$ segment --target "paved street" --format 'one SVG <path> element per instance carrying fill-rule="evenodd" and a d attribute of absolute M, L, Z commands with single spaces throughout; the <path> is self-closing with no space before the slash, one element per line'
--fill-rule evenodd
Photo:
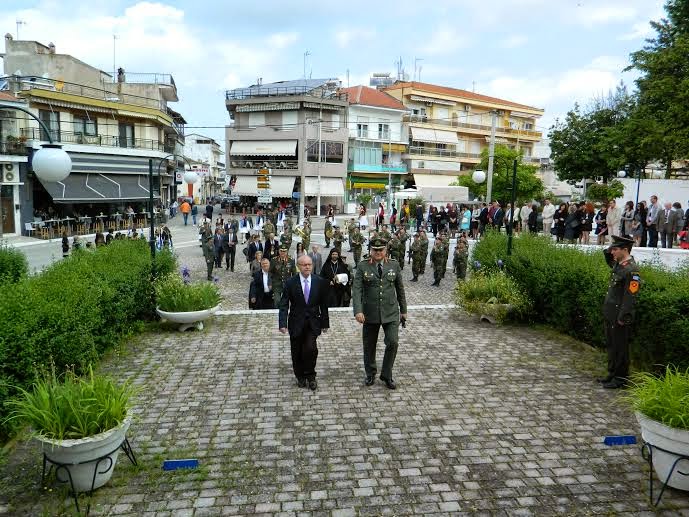
<path fill-rule="evenodd" d="M 399 390 L 389 391 L 379 382 L 369 389 L 363 386 L 360 328 L 348 308 L 332 312 L 330 332 L 319 339 L 318 386 L 316 393 L 297 388 L 292 376 L 288 337 L 278 334 L 276 316 L 270 313 L 232 314 L 213 318 L 203 331 L 181 334 L 168 324 L 159 324 L 115 350 L 103 363 L 103 369 L 122 379 L 131 378 L 141 388 L 129 437 L 140 461 L 135 468 L 121 455 L 112 481 L 93 496 L 93 515 L 199 516 L 212 515 L 655 515 L 648 503 L 646 468 L 637 446 L 607 447 L 601 443 L 605 435 L 638 434 L 637 424 L 616 393 L 603 390 L 592 380 L 602 365 L 602 357 L 568 339 L 524 327 L 493 327 L 450 309 L 439 307 L 410 309 L 409 327 L 403 331 L 395 372 Z M 31 443 L 20 442 L 3 464 L 0 479 L 0 515 L 56 515 L 69 512 L 72 504 L 61 490 L 40 487 L 40 455 Z M 247 275 L 244 264 L 233 273 L 219 271 L 225 309 L 246 309 Z M 442 289 L 432 287 L 428 268 L 423 283 L 406 284 L 411 305 L 452 303 L 448 276 Z M 189 264 L 201 279 L 201 257 L 190 227 L 177 240 L 182 264 Z M 660 515 L 689 515 L 689 501 L 684 493 L 669 491 L 663 498 Z M 164 473 L 163 459 L 199 458 L 199 469 Z"/>

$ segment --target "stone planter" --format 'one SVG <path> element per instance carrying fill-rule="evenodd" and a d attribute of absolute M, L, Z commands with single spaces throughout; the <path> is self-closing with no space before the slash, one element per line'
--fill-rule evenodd
<path fill-rule="evenodd" d="M 86 492 L 100 487 L 109 481 L 113 474 L 121 446 L 125 440 L 126 433 L 131 423 L 131 419 L 128 415 L 119 426 L 99 434 L 81 439 L 54 440 L 41 437 L 36 438 L 41 444 L 45 459 L 56 468 L 55 476 L 60 483 L 70 483 L 75 492 Z"/>
<path fill-rule="evenodd" d="M 652 451 L 652 460 L 654 469 L 660 481 L 664 483 L 670 473 L 672 468 L 679 456 L 689 457 L 689 430 L 671 428 L 647 417 L 639 412 L 635 412 L 636 418 L 640 425 L 643 440 L 654 447 Z M 680 490 L 689 491 L 689 460 L 683 459 L 678 462 L 670 478 L 667 482 L 668 486 Z"/>
<path fill-rule="evenodd" d="M 161 318 L 172 322 L 180 324 L 179 331 L 183 332 L 192 328 L 203 329 L 203 324 L 202 322 L 209 318 L 220 308 L 220 304 L 209 309 L 199 311 L 183 312 L 169 312 L 163 311 L 158 308 L 155 309 Z"/>
<path fill-rule="evenodd" d="M 490 300 L 482 305 L 479 314 L 480 321 L 486 321 L 492 324 L 498 324 L 503 322 L 507 317 L 514 307 L 510 304 L 506 304 L 498 303 Z"/>

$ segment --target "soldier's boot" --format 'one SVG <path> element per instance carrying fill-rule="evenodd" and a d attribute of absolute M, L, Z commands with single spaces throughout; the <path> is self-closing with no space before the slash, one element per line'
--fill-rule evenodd
<path fill-rule="evenodd" d="M 411 281 L 412 282 L 418 282 L 418 275 L 416 274 L 415 273 Z"/>

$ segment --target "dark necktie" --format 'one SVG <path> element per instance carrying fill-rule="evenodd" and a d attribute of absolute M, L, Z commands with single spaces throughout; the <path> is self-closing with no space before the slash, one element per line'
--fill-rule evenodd
<path fill-rule="evenodd" d="M 378 263 L 378 275 L 381 280 L 383 275 L 383 271 L 382 264 L 380 263 Z"/>

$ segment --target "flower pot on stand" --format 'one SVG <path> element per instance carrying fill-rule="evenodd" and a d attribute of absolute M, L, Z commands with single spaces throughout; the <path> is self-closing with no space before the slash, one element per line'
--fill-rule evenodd
<path fill-rule="evenodd" d="M 641 428 L 642 437 L 645 444 L 645 448 L 650 451 L 650 455 L 654 469 L 659 479 L 663 484 L 679 490 L 689 491 L 689 430 L 671 428 L 647 417 L 639 412 L 634 413 Z"/>
<path fill-rule="evenodd" d="M 169 312 L 156 308 L 157 312 L 161 318 L 175 323 L 179 323 L 180 325 L 178 330 L 183 332 L 189 329 L 196 328 L 199 330 L 203 330 L 203 321 L 211 317 L 220 307 L 220 304 L 212 308 L 198 311 L 184 312 Z"/>

